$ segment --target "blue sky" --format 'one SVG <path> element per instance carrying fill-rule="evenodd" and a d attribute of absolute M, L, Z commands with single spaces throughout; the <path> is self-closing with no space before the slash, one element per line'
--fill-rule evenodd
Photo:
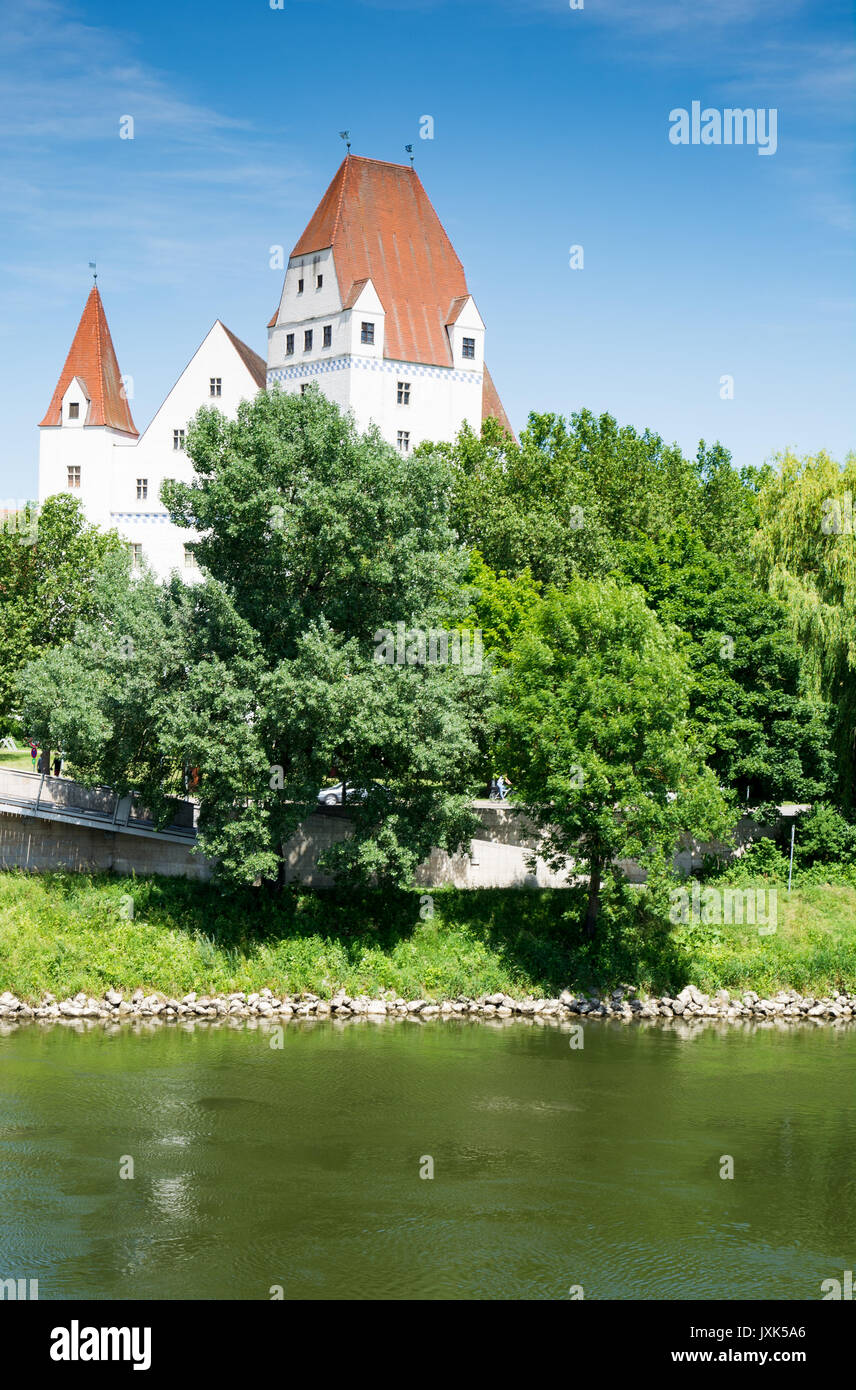
<path fill-rule="evenodd" d="M 350 127 L 355 153 L 404 162 L 404 144 L 414 142 L 418 170 L 458 252 L 487 328 L 487 359 L 515 428 L 534 410 L 609 410 L 622 422 L 651 428 L 693 453 L 700 438 L 722 440 L 738 465 L 759 463 L 784 447 L 842 455 L 854 445 L 853 86 L 856 46 L 851 0 L 585 0 L 581 11 L 564 0 L 287 0 L 279 11 L 263 0 L 131 4 L 7 0 L 0 19 L 0 225 L 0 327 L 5 383 L 0 495 L 19 499 L 36 491 L 38 430 L 91 283 L 87 263 L 94 258 L 121 370 L 134 376 L 136 424 L 143 429 L 216 317 L 265 355 L 266 323 L 279 298 L 282 274 L 268 266 L 271 245 L 291 249 L 343 156 L 339 130 Z M 674 146 L 668 139 L 670 110 L 701 106 L 777 108 L 778 149 L 766 158 L 751 146 Z M 118 138 L 123 115 L 135 117 L 134 141 Z M 569 269 L 570 245 L 584 247 L 584 269 Z M 419 139 L 419 120 L 433 116 L 434 140 Z M 734 377 L 734 399 L 719 397 L 723 375 Z"/>

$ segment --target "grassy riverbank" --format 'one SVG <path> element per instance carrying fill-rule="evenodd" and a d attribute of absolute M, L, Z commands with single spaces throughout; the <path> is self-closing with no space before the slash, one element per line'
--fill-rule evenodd
<path fill-rule="evenodd" d="M 721 987 L 769 992 L 787 986 L 818 995 L 856 987 L 856 887 L 818 885 L 780 892 L 777 933 L 761 937 L 754 926 L 672 928 L 624 912 L 604 919 L 602 940 L 593 948 L 581 939 L 572 897 L 568 892 L 443 889 L 427 898 L 417 892 L 316 893 L 295 889 L 278 903 L 249 892 L 225 898 L 215 887 L 176 880 L 0 872 L 0 987 L 32 1000 L 46 991 L 65 997 L 80 990 L 99 996 L 109 986 L 184 993 L 190 990 L 309 990 L 328 997 L 339 985 L 354 993 L 394 989 L 406 997 L 448 997 L 499 990 L 514 994 L 554 995 L 565 986 L 583 990 L 629 982 L 649 992 L 675 991 L 690 982 L 709 992 Z"/>

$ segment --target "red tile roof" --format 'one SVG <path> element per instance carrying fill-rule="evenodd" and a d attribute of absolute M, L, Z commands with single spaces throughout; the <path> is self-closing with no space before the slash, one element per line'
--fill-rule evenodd
<path fill-rule="evenodd" d="M 344 304 L 352 303 L 355 283 L 370 277 L 385 309 L 384 357 L 410 362 L 446 366 L 453 365 L 446 327 L 454 302 L 468 294 L 464 269 L 417 175 L 410 165 L 393 164 L 349 154 L 343 161 L 291 255 L 301 256 L 332 247 L 339 287 Z"/>
<path fill-rule="evenodd" d="M 514 438 L 514 434 L 489 371 L 486 364 L 484 366 L 483 381 L 482 420 L 492 417 L 496 418 L 506 431 Z"/>
<path fill-rule="evenodd" d="M 265 389 L 267 376 L 266 364 L 263 358 L 235 335 L 220 321 L 227 336 L 237 351 L 239 356 L 259 389 Z"/>
<path fill-rule="evenodd" d="M 122 394 L 119 368 L 99 291 L 92 287 L 58 382 L 41 426 L 61 425 L 62 398 L 73 378 L 78 377 L 83 382 L 90 401 L 88 425 L 106 426 L 135 436 L 139 433 L 134 425 L 127 399 Z"/>

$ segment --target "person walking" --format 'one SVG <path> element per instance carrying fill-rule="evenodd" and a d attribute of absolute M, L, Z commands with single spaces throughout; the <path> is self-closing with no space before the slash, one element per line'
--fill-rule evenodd
<path fill-rule="evenodd" d="M 54 777 L 59 778 L 61 773 L 62 761 L 63 761 L 61 752 L 56 754 L 53 763 L 53 773 Z"/>
<path fill-rule="evenodd" d="M 44 775 L 49 771 L 49 765 L 47 752 L 43 750 L 38 760 L 38 772 Z"/>

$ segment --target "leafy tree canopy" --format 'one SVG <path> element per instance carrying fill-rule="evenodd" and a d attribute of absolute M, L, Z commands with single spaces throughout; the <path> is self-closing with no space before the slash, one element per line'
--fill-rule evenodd
<path fill-rule="evenodd" d="M 49 497 L 37 513 L 34 506 L 5 519 L 0 527 L 0 719 L 6 718 L 15 707 L 14 688 L 21 668 L 33 654 L 69 640 L 79 619 L 93 616 L 97 610 L 95 591 L 96 572 L 103 558 L 123 545 L 115 532 L 103 532 L 86 522 L 79 501 L 66 494 Z"/>
<path fill-rule="evenodd" d="M 659 866 L 669 860 L 682 830 L 706 836 L 725 829 L 727 810 L 689 716 L 690 670 L 676 643 L 674 631 L 664 626 L 647 606 L 642 591 L 613 583 L 577 580 L 564 593 L 553 589 L 538 603 L 533 626 L 516 641 L 508 667 L 500 673 L 499 694 L 494 713 L 498 754 L 529 814 L 545 835 L 544 856 L 555 869 L 573 863 L 590 874 L 586 928 L 591 936 L 595 931 L 603 875 L 622 876 L 616 861 L 633 857 Z"/>
<path fill-rule="evenodd" d="M 451 479 L 446 460 L 428 451 L 405 459 L 374 432 L 365 435 L 315 388 L 300 397 L 272 391 L 242 404 L 234 422 L 214 410 L 199 411 L 188 433 L 187 450 L 197 475 L 192 485 L 164 484 L 163 495 L 174 521 L 195 528 L 204 582 L 194 588 L 133 578 L 115 566 L 102 577 L 113 614 L 109 632 L 83 626 L 75 641 L 25 671 L 24 698 L 29 717 L 61 733 L 75 766 L 120 788 L 137 786 L 147 803 L 165 814 L 167 793 L 181 791 L 183 774 L 197 771 L 201 848 L 220 859 L 223 875 L 243 882 L 286 879 L 281 846 L 316 807 L 316 794 L 329 772 L 369 794 L 353 803 L 354 834 L 330 849 L 325 862 L 345 878 L 407 880 L 433 846 L 454 849 L 471 837 L 476 824 L 469 809 L 487 674 L 451 661 L 419 662 L 420 641 L 407 640 L 404 662 L 377 661 L 382 630 L 427 633 L 446 624 L 456 604 L 463 618 L 462 578 L 466 557 L 456 548 L 449 522 Z"/>

